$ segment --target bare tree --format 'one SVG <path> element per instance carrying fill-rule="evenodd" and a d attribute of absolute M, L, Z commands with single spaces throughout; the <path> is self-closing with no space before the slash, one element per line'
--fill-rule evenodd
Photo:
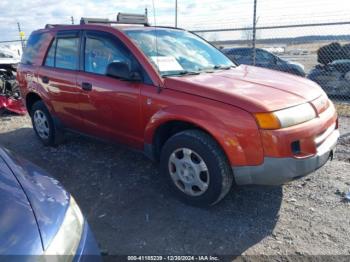
<path fill-rule="evenodd" d="M 251 26 L 246 26 L 245 29 L 242 30 L 242 40 L 246 40 L 248 45 L 250 46 L 252 45 L 253 35 L 253 28 L 252 30 Z M 256 39 L 259 39 L 260 37 L 260 32 L 258 29 L 256 32 Z"/>
<path fill-rule="evenodd" d="M 208 41 L 211 42 L 215 42 L 219 40 L 218 38 L 218 34 L 216 32 L 214 33 L 209 34 L 209 36 L 207 38 Z"/>

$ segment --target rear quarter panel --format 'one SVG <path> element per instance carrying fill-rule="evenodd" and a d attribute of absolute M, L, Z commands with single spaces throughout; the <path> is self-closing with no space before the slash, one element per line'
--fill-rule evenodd
<path fill-rule="evenodd" d="M 50 111 L 53 110 L 48 96 L 44 89 L 40 84 L 38 80 L 38 71 L 44 60 L 48 49 L 54 37 L 55 33 L 45 30 L 41 30 L 33 33 L 44 33 L 44 38 L 38 52 L 36 52 L 32 64 L 28 64 L 20 63 L 17 69 L 17 80 L 19 84 L 22 97 L 23 97 L 24 103 L 26 103 L 26 98 L 29 93 L 34 93 L 40 96 L 44 100 Z"/>

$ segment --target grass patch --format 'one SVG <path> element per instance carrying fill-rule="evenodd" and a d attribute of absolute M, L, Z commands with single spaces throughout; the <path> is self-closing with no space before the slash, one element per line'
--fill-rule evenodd
<path fill-rule="evenodd" d="M 345 116 L 350 117 L 350 104 L 346 103 L 334 102 L 335 108 L 336 106 L 337 111 L 340 116 Z"/>

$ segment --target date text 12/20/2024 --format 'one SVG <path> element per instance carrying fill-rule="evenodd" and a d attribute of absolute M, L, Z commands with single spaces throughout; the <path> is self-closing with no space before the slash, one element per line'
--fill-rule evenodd
<path fill-rule="evenodd" d="M 129 261 L 220 261 L 220 258 L 216 256 L 211 256 L 202 255 L 198 256 L 128 256 L 127 259 Z"/>

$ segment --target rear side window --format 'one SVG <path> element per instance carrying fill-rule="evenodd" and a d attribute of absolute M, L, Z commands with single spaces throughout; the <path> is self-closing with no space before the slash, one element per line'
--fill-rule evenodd
<path fill-rule="evenodd" d="M 262 61 L 268 61 L 273 60 L 274 57 L 270 54 L 267 52 L 259 50 L 257 50 L 256 53 L 256 58 Z"/>
<path fill-rule="evenodd" d="M 78 62 L 79 38 L 59 38 L 58 37 L 57 42 L 55 61 L 55 67 L 59 68 L 75 70 L 78 68 Z"/>
<path fill-rule="evenodd" d="M 22 57 L 21 62 L 23 64 L 27 64 L 32 65 L 35 58 L 39 51 L 41 47 L 44 42 L 45 38 L 45 34 L 41 33 L 35 33 L 37 34 L 32 34 L 29 38 L 27 42 L 27 44 Z"/>
<path fill-rule="evenodd" d="M 239 63 L 248 58 L 250 58 L 250 55 L 247 50 L 239 49 L 231 49 L 233 50 L 229 50 L 227 54 L 230 59 L 238 62 Z"/>
<path fill-rule="evenodd" d="M 47 66 L 54 67 L 55 65 L 55 57 L 56 45 L 56 41 L 57 40 L 53 41 L 50 48 L 45 61 L 45 66 Z"/>
<path fill-rule="evenodd" d="M 73 70 L 77 70 L 79 65 L 79 50 L 80 40 L 78 32 L 64 31 L 58 33 L 55 39 L 52 43 L 47 53 L 46 58 L 44 64 L 46 66 L 59 68 Z"/>
<path fill-rule="evenodd" d="M 233 54 L 238 57 L 244 57 L 249 56 L 251 55 L 251 51 L 247 50 L 239 50 Z"/>

